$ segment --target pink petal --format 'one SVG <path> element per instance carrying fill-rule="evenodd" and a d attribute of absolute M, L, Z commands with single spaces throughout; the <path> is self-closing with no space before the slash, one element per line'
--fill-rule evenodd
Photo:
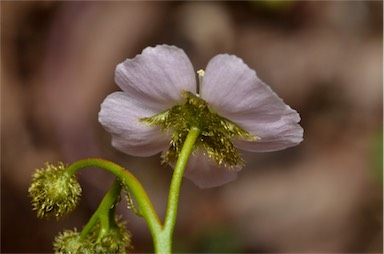
<path fill-rule="evenodd" d="M 201 152 L 197 152 L 196 154 L 191 155 L 184 173 L 184 176 L 189 179 L 199 187 L 202 188 L 207 188 L 216 187 L 227 183 L 232 181 L 236 179 L 237 173 L 240 169 L 228 169 L 223 166 L 218 166 L 218 164 L 214 161 Z"/>
<path fill-rule="evenodd" d="M 125 153 L 136 156 L 150 156 L 168 149 L 169 145 L 169 135 L 160 131 L 159 127 L 155 127 L 149 126 L 145 123 L 139 122 L 140 118 L 152 116 L 160 112 L 157 108 L 147 105 L 151 105 L 148 101 L 141 99 L 142 100 L 123 92 L 116 92 L 109 95 L 101 105 L 101 109 L 99 113 L 99 121 L 107 131 L 112 134 L 112 145 L 117 149 Z"/>
<path fill-rule="evenodd" d="M 117 65 L 115 73 L 115 81 L 123 91 L 137 98 L 150 99 L 152 104 L 162 105 L 164 109 L 168 108 L 183 100 L 180 95 L 183 90 L 192 92 L 196 92 L 196 79 L 193 67 L 190 61 L 184 51 L 174 46 L 162 45 L 145 48 L 142 53 L 132 59 L 128 59 Z"/>
<path fill-rule="evenodd" d="M 291 146 L 296 145 L 302 141 L 303 130 L 298 123 L 300 121 L 300 117 L 298 113 L 287 105 L 264 83 L 258 78 L 255 71 L 251 69 L 239 58 L 235 56 L 223 54 L 213 58 L 208 64 L 201 89 L 202 96 L 217 113 L 236 123 L 245 130 L 261 138 L 261 140 L 256 142 L 236 141 L 233 143 L 240 148 L 245 150 L 258 152 L 280 150 Z"/>

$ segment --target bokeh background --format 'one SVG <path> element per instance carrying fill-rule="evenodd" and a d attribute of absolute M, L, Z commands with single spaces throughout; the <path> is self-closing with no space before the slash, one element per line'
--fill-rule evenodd
<path fill-rule="evenodd" d="M 113 82 L 115 66 L 127 58 L 132 58 L 146 47 L 164 43 L 178 46 L 186 51 L 197 70 L 205 67 L 210 58 L 219 53 L 237 54 L 292 107 L 300 113 L 305 131 L 304 142 L 296 147 L 277 152 L 258 154 L 243 153 L 248 164 L 236 181 L 218 188 L 201 190 L 185 179 L 182 186 L 179 214 L 175 234 L 174 252 L 344 252 L 380 253 L 383 249 L 382 111 L 383 55 L 383 1 L 339 1 L 151 2 L 111 2 L 1 1 L 1 252 L 6 253 L 40 253 L 52 251 L 52 239 L 63 229 L 81 228 L 89 218 L 113 180 L 111 175 L 99 169 L 85 169 L 78 175 L 84 191 L 77 211 L 59 221 L 38 219 L 32 210 L 27 190 L 31 182 L 31 174 L 47 161 L 63 161 L 69 163 L 82 158 L 99 156 L 119 163 L 129 168 L 142 182 L 161 217 L 164 212 L 172 169 L 160 165 L 159 156 L 136 158 L 118 152 L 110 145 L 110 137 L 96 120 L 100 104 L 108 94 L 119 89 Z M 147 225 L 121 204 L 120 210 L 133 233 L 134 252 L 152 252 L 152 244 Z"/>

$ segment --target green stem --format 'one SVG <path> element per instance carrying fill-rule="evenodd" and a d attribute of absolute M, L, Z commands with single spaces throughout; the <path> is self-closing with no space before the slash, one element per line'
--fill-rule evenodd
<path fill-rule="evenodd" d="M 156 213 L 150 200 L 144 189 L 138 180 L 127 170 L 119 165 L 109 161 L 97 158 L 91 158 L 78 161 L 70 165 L 67 169 L 67 174 L 72 175 L 78 170 L 82 168 L 89 167 L 98 167 L 103 168 L 111 172 L 126 186 L 128 186 L 130 191 L 134 197 L 136 201 L 139 208 L 140 212 L 147 223 L 154 241 L 161 234 L 162 226 L 158 216 Z M 98 219 L 91 216 L 90 222 Z"/>
<path fill-rule="evenodd" d="M 200 130 L 197 128 L 192 128 L 188 134 L 182 148 L 175 166 L 174 171 L 171 182 L 166 213 L 163 230 L 155 242 L 155 251 L 163 253 L 171 253 L 172 249 L 172 238 L 175 225 L 176 221 L 178 205 L 180 189 L 181 184 L 184 172 L 189 158 L 193 150 L 194 145 L 196 141 L 200 134 Z"/>
<path fill-rule="evenodd" d="M 83 240 L 96 224 L 100 220 L 100 233 L 98 238 L 101 239 L 104 235 L 108 233 L 110 225 L 109 224 L 110 220 L 109 216 L 110 214 L 110 210 L 118 203 L 120 198 L 120 194 L 122 187 L 120 181 L 116 180 L 108 192 L 104 197 L 101 202 L 98 208 L 92 216 L 87 224 L 83 229 L 80 235 Z"/>
<path fill-rule="evenodd" d="M 109 161 L 97 158 L 92 158 L 78 161 L 70 165 L 66 170 L 67 174 L 72 175 L 78 170 L 85 167 L 98 167 L 103 168 L 111 172 L 126 186 L 128 186 L 138 205 L 140 214 L 146 221 L 153 238 L 155 253 L 171 253 L 172 249 L 172 238 L 177 215 L 180 188 L 184 172 L 189 158 L 193 150 L 194 145 L 201 132 L 198 128 L 192 128 L 188 134 L 182 148 L 175 166 L 171 182 L 164 225 L 162 225 L 158 217 L 148 196 L 140 183 L 129 171 L 118 165 Z M 95 224 L 100 217 L 96 211 L 82 232 L 80 236 L 85 237 Z M 111 197 L 117 197 L 114 193 L 118 190 L 113 186 L 101 203 L 98 209 L 107 209 L 107 204 L 111 202 Z"/>

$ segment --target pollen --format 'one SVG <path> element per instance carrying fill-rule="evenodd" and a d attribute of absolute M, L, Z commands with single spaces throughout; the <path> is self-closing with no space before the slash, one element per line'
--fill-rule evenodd
<path fill-rule="evenodd" d="M 205 73 L 206 72 L 202 69 L 201 69 L 197 71 L 197 73 L 199 76 L 200 77 L 204 77 Z"/>

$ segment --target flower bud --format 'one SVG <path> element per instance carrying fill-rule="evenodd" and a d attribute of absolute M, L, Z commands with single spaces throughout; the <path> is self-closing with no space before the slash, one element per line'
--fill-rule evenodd
<path fill-rule="evenodd" d="M 61 233 L 55 238 L 54 243 L 54 249 L 55 253 L 71 254 L 76 253 L 89 254 L 93 254 L 94 252 L 93 246 L 91 242 L 87 239 L 82 239 L 79 232 L 78 233 L 75 228 L 75 230 L 67 230 Z"/>
<path fill-rule="evenodd" d="M 28 190 L 32 200 L 33 209 L 37 211 L 37 217 L 45 217 L 54 216 L 58 218 L 72 211 L 76 206 L 79 200 L 82 190 L 80 185 L 76 179 L 75 175 L 70 175 L 65 171 L 66 167 L 63 163 L 59 163 L 56 165 L 46 163 L 44 169 L 37 170 L 33 175 L 33 182 Z"/>
<path fill-rule="evenodd" d="M 112 226 L 109 230 L 108 234 L 104 236 L 95 244 L 94 249 L 94 253 L 126 253 L 132 249 L 131 238 L 131 234 L 126 228 L 123 222 L 120 222 L 116 217 L 116 224 Z"/>

